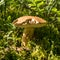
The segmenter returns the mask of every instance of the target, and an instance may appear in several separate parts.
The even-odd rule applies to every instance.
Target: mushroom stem
[[[30,27],[28,27],[24,29],[22,39],[22,46],[27,46],[28,43],[29,42],[27,41],[31,39],[34,32],[34,28]]]

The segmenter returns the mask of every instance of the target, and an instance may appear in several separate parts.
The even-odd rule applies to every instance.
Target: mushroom
[[[34,32],[34,28],[37,28],[42,27],[46,25],[47,21],[43,19],[36,16],[23,16],[19,18],[17,18],[17,19],[13,21],[13,24],[17,27],[24,28],[22,39],[22,44],[20,45],[25,46],[27,46],[27,43],[29,39],[31,39]]]

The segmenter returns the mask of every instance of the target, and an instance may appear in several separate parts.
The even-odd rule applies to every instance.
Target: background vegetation
[[[0,60],[60,60],[60,0],[0,0]],[[23,30],[24,29],[14,27],[12,24],[13,20],[14,20],[19,17],[22,16],[27,15],[38,16],[42,18],[47,19],[45,20],[51,23],[47,26],[45,26],[41,28],[36,28],[33,36],[32,40],[28,42],[28,46],[30,49],[30,51],[22,50],[24,51],[18,51],[17,52],[16,47],[20,47],[21,45],[21,38]]]

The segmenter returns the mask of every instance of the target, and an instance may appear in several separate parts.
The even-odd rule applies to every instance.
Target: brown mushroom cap
[[[22,16],[24,17],[17,18],[17,19],[13,21],[13,23],[15,26],[24,28],[25,27],[40,27],[46,25],[47,21],[43,19],[36,16]]]

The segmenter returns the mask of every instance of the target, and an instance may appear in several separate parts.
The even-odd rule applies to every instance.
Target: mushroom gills
[[[38,24],[27,24],[23,25],[25,24],[21,25],[17,25],[17,27],[23,28],[34,27],[32,28],[37,28],[42,27],[48,25],[45,23],[42,23]]]

